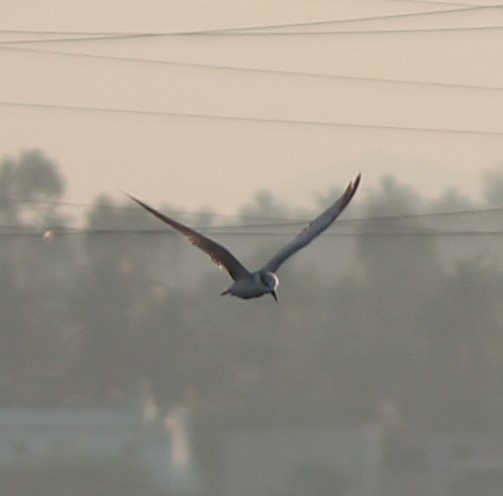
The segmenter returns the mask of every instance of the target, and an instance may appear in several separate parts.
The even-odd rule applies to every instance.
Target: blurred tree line
[[[412,213],[431,211],[465,210],[503,205],[503,172],[498,168],[485,174],[485,204],[476,205],[457,191],[449,190],[439,199],[427,201],[409,187],[390,177],[383,178],[377,189],[356,196],[349,217],[361,215],[351,238],[357,263],[333,278],[322,278],[310,267],[291,261],[281,269],[280,303],[266,297],[246,302],[218,296],[228,281],[198,253],[208,271],[194,277],[195,284],[182,284],[185,251],[196,251],[169,231],[136,233],[136,229],[161,229],[159,222],[126,200],[118,202],[103,194],[87,209],[84,234],[69,229],[72,219],[64,214],[65,183],[55,162],[40,151],[27,151],[14,158],[5,156],[0,165],[0,406],[99,405],[117,403],[134,394],[142,380],[148,380],[159,405],[191,404],[203,426],[242,426],[326,424],[373,421],[388,410],[381,405],[391,405],[408,424],[427,429],[503,427],[503,265],[493,250],[502,237],[479,238],[469,234],[449,237],[447,241],[437,234],[463,226],[457,217],[443,218],[441,228]],[[241,209],[243,226],[253,217],[288,218],[293,212],[268,193],[261,193]],[[244,244],[257,246],[252,259],[264,260],[277,241],[247,236]],[[477,226],[501,225],[501,211],[489,211],[473,220]],[[329,264],[336,257],[340,238],[331,237],[331,252],[316,263]],[[201,217],[181,217],[194,225],[212,225],[216,219],[207,213]],[[332,192],[321,204],[338,194]]]

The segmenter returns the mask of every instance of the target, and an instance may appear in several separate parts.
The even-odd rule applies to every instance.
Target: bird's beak
[[[276,301],[278,301],[277,294],[275,290],[271,291],[271,294],[275,300]]]

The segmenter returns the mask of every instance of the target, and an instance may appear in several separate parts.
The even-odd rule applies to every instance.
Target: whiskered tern
[[[275,273],[285,261],[299,250],[307,245],[331,225],[350,202],[358,187],[361,175],[359,174],[353,181],[349,183],[344,192],[335,202],[305,227],[297,236],[281,249],[259,270],[252,272],[245,268],[235,256],[224,247],[213,240],[165,215],[132,195],[126,193],[131,199],[187,238],[192,244],[209,255],[213,262],[227,271],[234,282],[221,295],[230,295],[245,299],[256,298],[270,293],[277,302],[277,295],[276,291],[279,281]]]

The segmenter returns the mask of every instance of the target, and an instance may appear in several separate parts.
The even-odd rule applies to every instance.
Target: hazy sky
[[[456,186],[475,198],[481,193],[481,172],[503,162],[503,7],[475,9],[464,3],[393,1],[274,0],[223,0],[219,2],[189,0],[27,1],[1,0],[0,155],[17,154],[21,149],[39,147],[58,162],[68,181],[68,201],[87,202],[103,191],[118,197],[124,188],[154,203],[162,202],[193,211],[208,205],[222,213],[231,213],[261,188],[270,189],[291,205],[313,206],[313,191],[326,192],[333,186],[343,185],[361,170],[365,187],[373,187],[380,176],[390,172],[431,198],[439,195],[446,187]],[[5,46],[4,41],[70,37],[65,34],[12,33],[4,30],[35,30],[79,32],[173,32],[378,17],[385,19],[295,26],[274,30],[280,34],[245,32],[137,37],[112,40],[30,43]],[[75,107],[150,111],[143,113],[80,110]],[[253,118],[246,120],[183,117],[178,114]],[[194,66],[187,63],[263,70],[256,71]],[[405,13],[447,11],[429,15],[397,16]],[[293,71],[345,77],[300,76]],[[73,54],[37,53],[33,50],[57,51]],[[43,106],[12,105],[8,102],[38,104]],[[73,107],[68,109],[45,107],[49,105]],[[389,82],[384,79],[405,80],[410,82]],[[324,31],[315,36],[305,31]],[[151,59],[150,63],[130,59]]]

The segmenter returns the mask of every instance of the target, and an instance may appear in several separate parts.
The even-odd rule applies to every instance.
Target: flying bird
[[[125,193],[135,202],[187,238],[189,242],[209,255],[214,263],[228,272],[233,282],[221,295],[230,295],[245,299],[256,298],[270,293],[277,302],[277,289],[279,280],[275,273],[284,262],[299,250],[307,245],[330,226],[348,205],[357,190],[361,175],[359,174],[353,181],[349,183],[342,195],[329,207],[311,222],[293,239],[276,253],[270,260],[257,271],[251,272],[246,268],[242,264],[233,254],[220,244],[185,225],[180,223],[157,210],[130,194]]]

